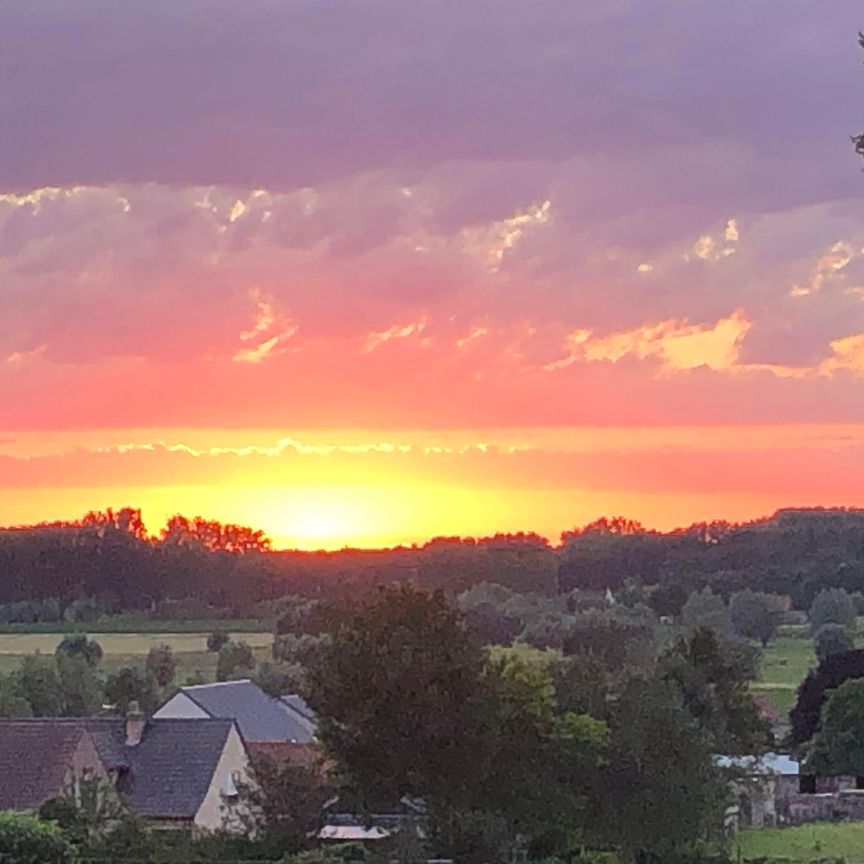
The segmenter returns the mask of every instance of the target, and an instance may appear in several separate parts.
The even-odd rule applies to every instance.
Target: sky
[[[712,518],[751,519],[785,506],[864,505],[864,168],[848,139],[864,129],[864,70],[856,32],[864,26],[860,0],[530,0],[152,0],[140,4],[14,0],[0,5],[0,525],[74,518],[91,509],[137,505],[154,533],[175,511],[255,525],[284,547],[329,548],[420,542],[434,536],[534,530],[550,538],[598,516],[622,514],[661,529]]]

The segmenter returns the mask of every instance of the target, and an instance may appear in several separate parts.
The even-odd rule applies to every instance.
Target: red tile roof
[[[48,718],[41,719],[32,718],[20,721],[4,720],[0,726],[0,809],[35,810],[46,800],[64,793],[64,781],[71,766],[73,757],[84,735],[89,735],[85,723],[79,720]]]

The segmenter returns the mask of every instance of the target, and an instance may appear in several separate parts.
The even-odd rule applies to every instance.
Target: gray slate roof
[[[316,720],[315,713],[302,697],[296,694],[288,694],[280,697],[280,701],[294,711],[314,724]]]
[[[131,808],[144,817],[191,818],[196,814],[209,788],[227,739],[234,724],[232,720],[212,719],[162,719],[150,721],[139,745],[125,749],[129,765],[129,781],[126,791]]]
[[[208,790],[233,724],[232,720],[212,719],[148,719],[140,744],[131,748],[125,745],[125,721],[122,717],[87,720],[101,758],[108,767],[124,768],[119,788],[134,812],[142,816],[154,818],[191,818],[195,816]]]
[[[184,687],[181,691],[212,718],[235,719],[244,739],[248,742],[276,742],[313,743],[315,739],[315,725],[313,720],[296,707],[282,700],[272,698],[252,681],[246,679],[235,681]],[[299,699],[298,703],[306,713],[311,715],[311,711],[299,697],[288,697]]]

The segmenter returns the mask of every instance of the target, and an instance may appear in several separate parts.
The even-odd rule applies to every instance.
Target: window
[[[223,793],[224,797],[231,799],[237,798],[239,795],[239,789],[240,779],[239,772],[235,771],[231,771],[226,777],[223,788]]]

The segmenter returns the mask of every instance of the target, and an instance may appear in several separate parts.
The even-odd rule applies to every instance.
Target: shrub
[[[237,642],[229,641],[220,649],[217,665],[217,680],[222,681],[228,680],[240,673],[250,674],[255,668],[255,656],[249,645],[244,642]]]
[[[75,859],[74,848],[64,836],[59,826],[50,822],[43,822],[34,816],[2,811],[0,815],[0,860],[9,864],[71,864]]]
[[[160,687],[165,687],[173,680],[178,663],[170,646],[166,644],[161,644],[150,648],[145,665],[146,669]]]
[[[222,648],[229,641],[229,637],[227,633],[219,631],[214,631],[209,634],[207,638],[207,648],[208,652],[218,653]]]
[[[85,634],[72,634],[64,637],[55,650],[56,656],[64,655],[68,657],[80,657],[92,666],[98,665],[103,656],[103,651],[99,643],[94,640],[89,640]]]

